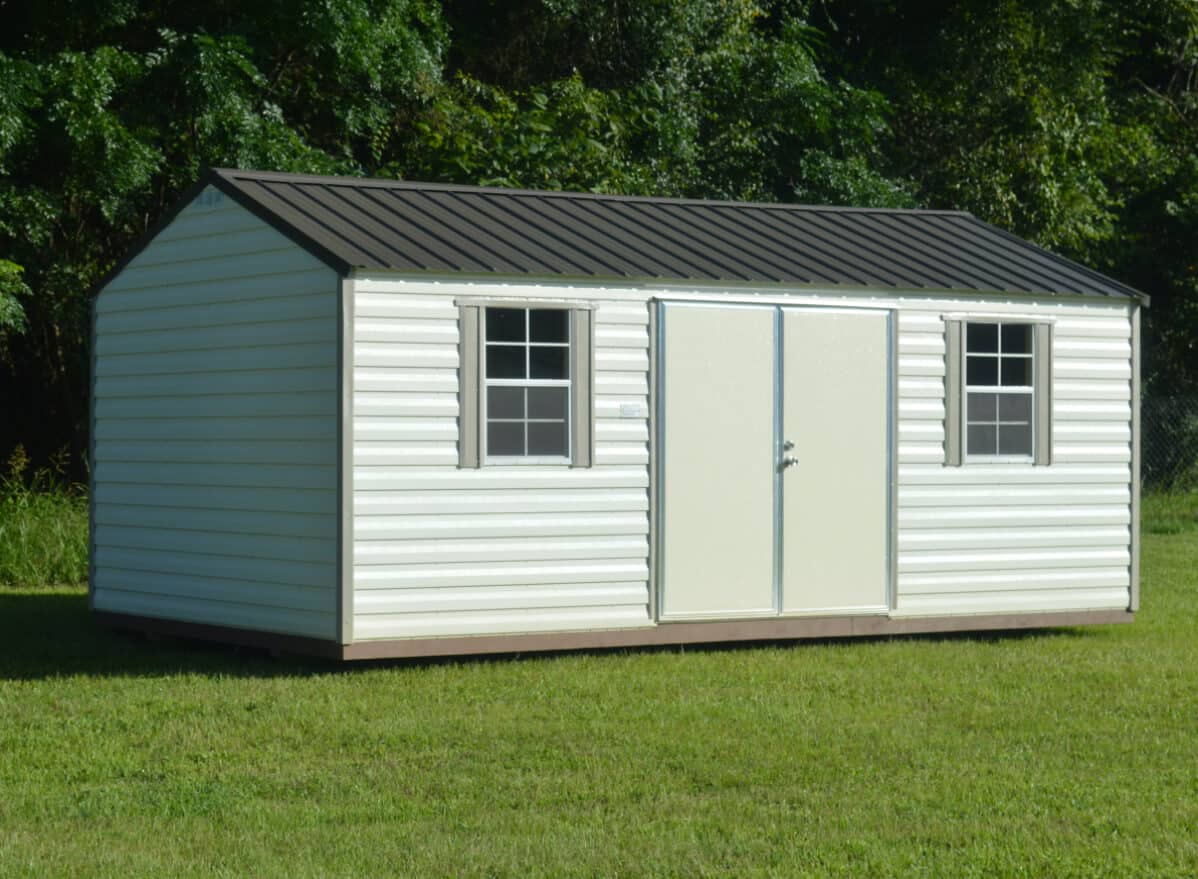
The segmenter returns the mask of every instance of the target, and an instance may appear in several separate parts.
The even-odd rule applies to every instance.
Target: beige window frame
[[[532,300],[467,300],[458,302],[459,318],[459,468],[474,468],[534,464],[588,467],[593,465],[594,414],[593,409],[593,308],[588,304]],[[568,457],[488,455],[486,429],[486,317],[488,308],[517,309],[555,309],[568,311],[569,350],[568,409]],[[526,386],[533,387],[539,383],[529,379]]]
[[[1053,327],[1051,322],[1014,316],[972,318],[945,318],[945,466],[962,466],[966,464],[1017,463],[1022,461],[1037,466],[1049,466],[1052,462],[1052,361]],[[1032,340],[1032,377],[1030,386],[1032,430],[1032,455],[972,454],[967,451],[968,397],[971,389],[981,393],[986,390],[967,385],[967,335],[970,324],[1002,325],[1019,324],[1031,326]],[[1002,393],[1001,386],[994,386],[991,393]],[[1029,393],[1026,387],[1013,393]]]

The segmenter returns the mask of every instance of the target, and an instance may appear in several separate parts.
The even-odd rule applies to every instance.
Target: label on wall
[[[619,409],[620,418],[642,418],[646,416],[645,405],[638,403],[621,403]]]

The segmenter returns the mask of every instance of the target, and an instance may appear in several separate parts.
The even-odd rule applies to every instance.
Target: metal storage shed
[[[958,212],[849,209],[551,193],[213,169],[104,282],[93,306],[91,605],[100,622],[322,654],[341,659],[1125,622],[1138,608],[1139,292]]]

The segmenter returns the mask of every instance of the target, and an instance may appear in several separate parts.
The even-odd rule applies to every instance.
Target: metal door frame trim
[[[782,465],[784,442],[784,374],[785,352],[784,335],[785,317],[783,306],[773,306],[774,334],[774,413],[773,516],[773,598],[775,615],[782,615],[784,607],[783,578],[785,560],[783,544],[784,532],[784,482],[785,469]]]
[[[650,619],[656,623],[700,619],[694,614],[676,617],[663,613],[666,605],[664,535],[667,524],[664,487],[667,464],[665,446],[667,427],[665,414],[666,328],[666,308],[731,308],[768,309],[774,312],[774,400],[773,559],[772,608],[743,612],[706,615],[704,619],[735,619],[758,618],[768,613],[784,618],[804,616],[803,612],[785,614],[783,594],[785,562],[784,535],[784,471],[780,464],[783,456],[784,428],[785,312],[847,314],[878,313],[886,315],[887,370],[886,415],[888,453],[886,482],[887,510],[885,605],[878,607],[875,613],[892,613],[897,601],[897,377],[897,307],[885,305],[847,306],[799,303],[692,300],[670,297],[655,296],[650,299],[652,329],[651,341],[650,462],[650,546],[651,572]]]

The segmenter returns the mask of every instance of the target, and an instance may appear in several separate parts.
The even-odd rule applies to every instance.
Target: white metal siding
[[[620,418],[621,403],[647,403],[647,304],[653,295],[690,300],[885,307],[898,310],[898,508],[896,616],[1126,608],[1129,598],[1131,312],[1126,302],[1002,298],[735,290],[573,287],[527,284],[409,281],[379,277],[356,282],[354,431],[355,639],[644,625],[647,621],[647,418]],[[530,466],[457,470],[457,340],[455,296],[592,298],[598,301],[596,344],[597,466],[589,471]],[[1053,465],[967,463],[959,468],[944,466],[945,366],[944,321],[944,317],[1020,317],[1054,322]]]
[[[102,291],[96,304],[94,605],[101,610],[327,638],[336,637],[337,275],[249,212],[208,188]]]
[[[941,303],[920,302],[907,305],[899,314],[899,474],[898,589],[896,615],[913,615],[1127,608],[1129,602],[1131,355],[1128,303],[1046,304],[1001,301]],[[952,312],[966,319],[975,314],[1025,316],[1054,320],[1052,410],[1053,453],[1051,466],[967,462],[959,467],[943,467],[944,343],[943,315]]]
[[[588,288],[549,287],[519,288],[503,285],[362,279],[355,281],[353,434],[354,492],[354,639],[613,628],[648,625],[648,308],[644,294]],[[595,299],[595,456],[593,468],[510,465],[458,470],[458,296]],[[621,405],[639,405],[639,417],[621,418]]]

